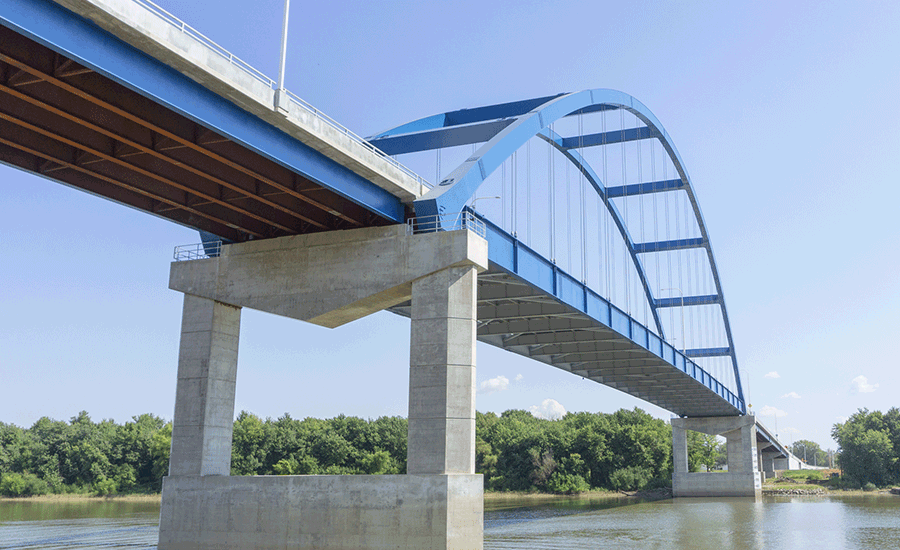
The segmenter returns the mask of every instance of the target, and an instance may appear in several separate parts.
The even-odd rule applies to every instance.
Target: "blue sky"
[[[306,4],[293,1],[286,87],[362,136],[420,117],[450,110],[598,87],[620,89],[638,98],[654,112],[674,140],[692,177],[714,247],[750,402],[766,424],[777,426],[784,439],[810,439],[831,448],[830,427],[860,407],[885,410],[898,404],[900,319],[900,232],[897,210],[900,199],[900,6],[895,1],[751,3],[711,2],[339,2]],[[145,411],[172,418],[181,296],[167,289],[168,263],[174,246],[198,241],[196,232],[6,167],[0,169],[0,421],[29,425],[42,415],[66,420],[84,408],[95,417],[122,421]],[[333,331],[245,309],[242,319],[237,406],[263,416],[406,415],[409,321],[384,312]],[[550,398],[567,411],[611,411],[639,406],[664,419],[670,414],[614,390],[486,346],[478,346],[478,380],[497,390],[479,394],[479,411],[539,407]],[[282,7],[280,0],[161,2],[162,6],[266,74],[276,78]]]

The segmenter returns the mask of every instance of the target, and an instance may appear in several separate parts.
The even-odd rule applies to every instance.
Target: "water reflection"
[[[158,536],[159,503],[134,502],[114,500],[92,500],[67,501],[25,500],[0,501],[0,550],[23,549],[58,549],[73,550],[102,548],[123,549],[155,549]]]
[[[486,512],[485,549],[581,549],[632,548],[721,550],[804,549],[891,549],[900,547],[900,499],[880,497],[801,498],[731,499],[676,499],[569,515],[559,515],[527,521],[492,524]]]
[[[750,499],[679,499],[624,505],[634,501],[585,500],[557,501],[524,500],[492,501],[485,504],[485,550],[520,549],[624,549],[795,550],[809,548],[859,550],[900,548],[900,497],[863,496],[859,497],[772,497],[757,501]],[[116,501],[35,502],[26,501],[0,501],[0,550],[41,549],[156,549],[159,504]]]

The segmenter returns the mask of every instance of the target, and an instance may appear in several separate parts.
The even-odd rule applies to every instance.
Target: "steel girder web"
[[[390,155],[417,152],[483,142],[481,147],[427,193],[414,202],[416,216],[440,216],[462,211],[487,177],[517,150],[533,137],[544,139],[563,154],[584,175],[607,208],[626,245],[641,282],[659,333],[664,335],[657,309],[672,306],[668,301],[654,298],[638,253],[700,247],[705,248],[717,293],[714,302],[720,305],[728,346],[715,352],[731,358],[738,397],[746,414],[746,407],[729,319],[715,259],[706,226],[689,176],[671,138],[654,114],[638,100],[626,93],[609,89],[589,90],[445,113],[426,117],[391,129],[369,138],[370,143]],[[658,138],[678,173],[678,180],[651,183],[651,192],[683,188],[690,202],[701,237],[677,243],[656,243],[659,247],[633,241],[623,219],[611,199],[628,193],[627,187],[608,189],[576,149],[583,147],[650,138]],[[550,130],[550,124],[564,117],[624,108],[644,123],[646,128],[629,129],[588,136],[561,137]]]

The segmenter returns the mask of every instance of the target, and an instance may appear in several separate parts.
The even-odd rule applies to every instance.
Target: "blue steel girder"
[[[673,190],[681,189],[685,187],[684,182],[680,179],[665,180],[650,182],[645,182],[637,184],[632,184],[623,186],[607,187],[607,193],[610,198],[615,198],[668,191]]]
[[[630,253],[661,335],[662,330],[657,311],[668,300],[656,300],[649,288],[638,253],[651,252],[644,245],[636,246],[629,234],[603,183],[575,150],[589,137],[597,145],[607,144],[619,134],[618,142],[653,137],[659,140],[673,164],[681,182],[680,187],[668,181],[663,187],[682,188],[689,200],[700,232],[700,247],[705,248],[717,293],[713,302],[720,305],[739,398],[743,403],[744,399],[734,344],[720,279],[705,222],[684,164],[669,135],[653,113],[638,100],[623,92],[607,89],[595,89],[505,104],[458,111],[422,118],[371,137],[371,143],[391,147],[402,142],[386,140],[402,136],[406,145],[393,147],[393,154],[405,153],[404,147],[413,147],[407,152],[426,150],[440,143],[462,144],[467,139],[472,139],[473,130],[463,130],[468,125],[479,125],[484,130],[491,121],[504,120],[490,129],[500,129],[474,153],[427,193],[414,202],[416,216],[436,216],[462,211],[486,178],[517,150],[533,137],[544,139],[561,151],[588,179],[609,210]],[[561,118],[580,114],[625,108],[646,125],[647,130],[628,129],[565,139],[550,132],[550,124]],[[430,141],[429,146],[413,146],[419,136]],[[626,195],[632,186],[627,185],[616,194]],[[470,134],[466,137],[452,138],[455,132]],[[662,191],[668,189],[652,189],[648,192]],[[484,138],[491,132],[480,133]],[[638,184],[637,193],[643,192]]]
[[[0,4],[0,24],[100,74],[222,136],[226,137],[317,184],[357,204],[378,216],[396,223],[404,222],[405,209],[400,199],[349,169],[236,105],[179,72],[104,31],[51,0],[2,0]]]
[[[682,250],[696,248],[704,247],[706,243],[700,238],[687,238],[668,241],[638,243],[634,245],[636,253],[654,253],[658,252]]]
[[[730,356],[731,352],[730,348],[724,347],[718,348],[709,348],[691,349],[685,350],[685,354],[689,357],[693,358],[698,357],[717,357]]]
[[[703,295],[699,296],[692,296],[676,297],[660,298],[655,300],[654,304],[656,308],[677,307],[686,306],[684,307],[692,306],[721,304],[721,297],[718,295]]]

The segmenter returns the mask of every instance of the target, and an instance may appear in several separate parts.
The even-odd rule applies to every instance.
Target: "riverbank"
[[[160,503],[161,498],[161,494],[133,494],[117,495],[97,496],[92,494],[78,493],[70,493],[66,494],[53,494],[22,497],[4,497],[0,496],[0,502],[47,502],[51,503],[56,502],[60,503],[69,502],[107,502],[111,501],[133,503]]]
[[[537,506],[549,504],[559,504],[585,506],[609,504],[614,502],[624,504],[630,501],[645,502],[672,498],[672,492],[670,488],[664,488],[629,493],[604,490],[594,490],[586,492],[573,494],[561,494],[530,492],[505,492],[485,491],[484,496],[484,502],[485,510],[501,510],[507,508],[526,506]]]

